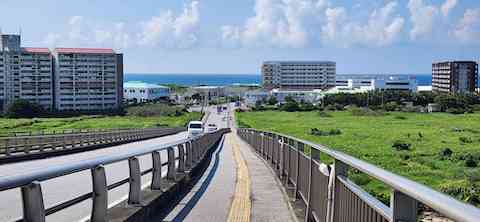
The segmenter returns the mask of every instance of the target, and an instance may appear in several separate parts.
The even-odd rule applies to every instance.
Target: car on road
[[[204,131],[204,127],[203,122],[199,121],[190,121],[188,125],[187,133],[188,131],[188,137],[194,137],[199,135],[203,133]]]
[[[206,131],[207,133],[214,132],[218,130],[218,128],[216,124],[208,124],[206,129],[207,129]]]

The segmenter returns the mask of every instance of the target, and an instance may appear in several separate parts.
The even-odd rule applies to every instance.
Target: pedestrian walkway
[[[286,198],[279,183],[273,171],[256,155],[251,147],[237,136],[234,128],[233,132],[225,136],[221,144],[214,153],[209,166],[203,176],[196,185],[177,206],[163,221],[207,221],[211,222],[222,221],[259,221],[263,222],[276,221],[286,222],[295,220]],[[213,122],[221,127],[226,122],[220,123],[226,119],[224,114],[218,114],[213,111],[209,117],[208,122]]]

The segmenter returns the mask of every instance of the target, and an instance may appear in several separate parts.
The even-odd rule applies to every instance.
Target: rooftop
[[[58,53],[70,53],[89,54],[115,54],[115,52],[113,49],[99,48],[55,48],[55,51]]]
[[[335,62],[331,61],[265,61],[264,64],[336,64]]]
[[[169,88],[164,86],[154,84],[146,83],[138,81],[128,81],[130,82],[125,82],[123,86],[125,88],[144,88],[148,89],[165,88]]]
[[[22,48],[24,52],[35,53],[42,53],[49,54],[50,52],[51,51],[47,48],[43,48],[29,47],[25,47],[23,48]]]

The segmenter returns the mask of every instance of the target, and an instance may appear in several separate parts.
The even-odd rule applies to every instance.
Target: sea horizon
[[[196,86],[201,85],[220,86],[224,86],[240,84],[248,85],[255,84],[261,84],[261,74],[237,74],[215,73],[205,74],[207,73],[125,73],[124,77],[124,81],[139,81],[154,84],[175,84],[185,86]],[[386,76],[404,76],[415,77],[415,78],[420,86],[427,86],[431,85],[431,74],[367,74],[364,73],[360,74],[337,74],[337,76],[373,76],[377,77]]]

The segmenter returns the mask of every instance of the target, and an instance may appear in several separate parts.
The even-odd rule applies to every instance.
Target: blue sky
[[[480,1],[476,0],[287,0],[191,0],[185,1],[131,0],[73,1],[45,0],[39,1],[5,0],[0,3],[0,23],[3,33],[17,33],[21,26],[23,46],[67,47],[109,47],[124,53],[125,71],[131,73],[259,73],[260,64],[265,60],[336,60],[338,73],[430,73],[432,61],[449,59],[480,60]]]

